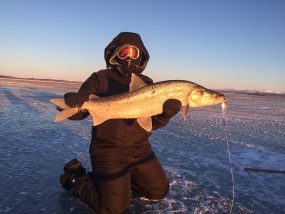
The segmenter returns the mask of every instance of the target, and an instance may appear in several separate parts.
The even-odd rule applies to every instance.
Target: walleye
[[[141,127],[150,132],[152,129],[152,123],[151,116],[157,115],[163,113],[163,103],[169,99],[176,99],[181,101],[183,111],[182,112],[184,119],[186,119],[190,107],[199,107],[220,104],[227,105],[227,101],[223,94],[210,90],[192,82],[181,80],[172,80],[159,82],[148,85],[143,82],[139,77],[132,73],[132,77],[130,85],[130,91],[126,93],[100,98],[95,95],[90,95],[88,101],[84,102],[82,106],[73,108],[70,107],[65,104],[64,99],[52,99],[50,101],[64,109],[56,117],[55,122],[61,121],[75,114],[82,109],[88,110],[92,117],[94,126],[98,125],[109,119],[130,118],[137,118],[137,121]]]

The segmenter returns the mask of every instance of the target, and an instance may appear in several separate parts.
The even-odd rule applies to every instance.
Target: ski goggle
[[[138,58],[140,53],[139,54],[139,49],[137,47],[133,46],[127,46],[118,51],[117,56],[121,59],[127,59],[125,58],[130,57],[132,59],[136,59]]]

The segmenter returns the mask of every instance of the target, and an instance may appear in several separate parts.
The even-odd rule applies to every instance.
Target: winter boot
[[[86,170],[85,169],[80,162],[76,159],[72,159],[72,160],[66,163],[64,167],[64,174],[61,174],[59,179],[62,186],[64,188],[68,190],[72,189],[79,180],[80,178],[86,174]]]

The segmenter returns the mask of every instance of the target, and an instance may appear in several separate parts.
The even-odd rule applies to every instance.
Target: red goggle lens
[[[128,56],[133,59],[134,59],[138,58],[139,54],[139,52],[137,48],[131,47],[127,47],[119,51],[118,56],[119,58],[124,59],[128,57]]]

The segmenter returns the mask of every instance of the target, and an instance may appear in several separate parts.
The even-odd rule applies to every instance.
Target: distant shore
[[[74,91],[78,91],[82,83],[83,82],[70,81],[64,80],[48,79],[26,78],[20,78],[0,75],[0,86],[21,87],[31,88],[38,89],[54,90],[66,92]],[[223,89],[221,90],[215,90],[222,93],[227,94],[243,94],[247,95],[266,96],[272,96],[285,97],[285,93],[281,93],[267,92],[255,90],[243,90],[227,89]]]
[[[66,92],[73,91],[77,92],[80,86],[81,86],[82,82],[69,81],[61,80],[44,79],[28,78],[20,78],[5,76],[0,75],[0,86],[19,87],[23,87],[32,89],[36,89],[53,90]]]

